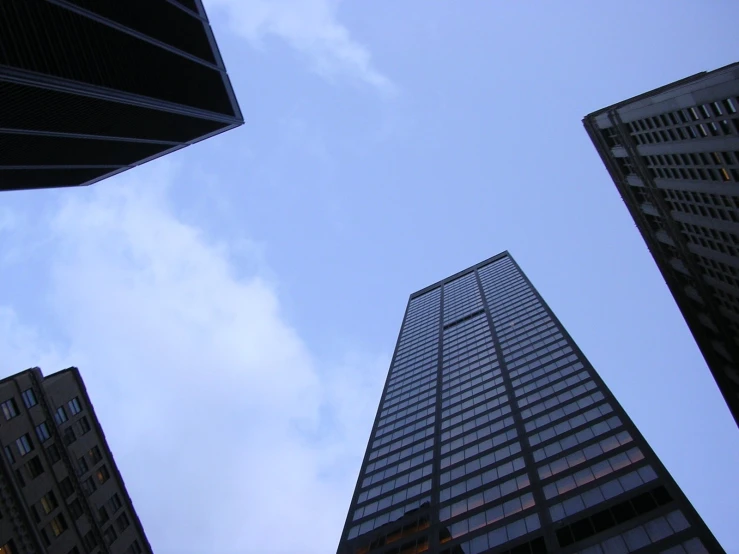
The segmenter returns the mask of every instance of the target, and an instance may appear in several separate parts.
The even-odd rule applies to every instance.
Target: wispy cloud
[[[392,96],[397,90],[392,81],[373,66],[371,55],[367,47],[355,41],[346,27],[340,24],[337,18],[338,2],[334,0],[209,0],[207,6],[222,8],[227,12],[232,29],[257,45],[264,36],[273,35],[284,40],[294,48],[308,57],[315,71],[327,78],[346,76],[353,78],[372,86],[384,94]]]
[[[205,544],[208,551],[223,553],[327,553],[336,547],[372,418],[387,360],[355,353],[331,362],[317,359],[282,313],[275,281],[257,272],[243,278],[235,265],[228,243],[214,244],[196,228],[181,221],[168,201],[168,184],[176,179],[176,170],[165,163],[155,163],[70,197],[51,222],[49,253],[50,289],[44,292],[66,336],[50,337],[43,327],[24,325],[9,308],[0,309],[0,350],[5,374],[39,364],[47,373],[60,368],[49,364],[72,363],[79,365],[142,521],[157,552],[199,552]]]

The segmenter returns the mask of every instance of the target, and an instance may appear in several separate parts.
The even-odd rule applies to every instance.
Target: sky
[[[540,2],[343,2],[336,0],[205,0],[205,4],[246,121],[242,127],[87,188],[2,193],[0,201],[0,372],[5,376],[38,365],[47,374],[74,365],[80,369],[136,509],[156,553],[201,552],[279,554],[335,552],[409,294],[505,249],[513,255],[640,429],[729,554],[739,552],[734,515],[739,512],[739,433],[667,288],[580,122],[584,114],[683,77],[738,61],[739,35],[718,25],[715,15],[736,10],[731,0],[652,0]]]

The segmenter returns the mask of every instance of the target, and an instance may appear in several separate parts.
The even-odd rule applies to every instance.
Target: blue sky
[[[243,127],[86,189],[4,193],[0,199],[0,368],[6,375],[38,364],[47,374],[72,364],[80,367],[139,514],[156,552],[199,552],[205,543],[215,553],[323,553],[335,550],[409,293],[503,250],[510,251],[606,381],[728,552],[739,552],[732,513],[739,513],[739,435],[701,356],[645,246],[582,127],[580,118],[593,110],[697,72],[735,62],[739,36],[716,27],[715,15],[736,9],[730,0],[625,2],[339,2],[335,0],[210,0],[205,3],[247,122]]]

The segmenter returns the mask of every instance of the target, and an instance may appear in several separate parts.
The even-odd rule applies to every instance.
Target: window
[[[22,396],[26,408],[30,408],[38,403],[34,392],[32,388],[30,388],[23,391]]]
[[[98,446],[94,446],[93,448],[89,450],[87,454],[91,464],[94,466],[96,464],[102,459],[102,454]]]
[[[0,554],[15,554],[18,552],[15,548],[14,542],[12,540],[0,547]]]
[[[38,456],[35,456],[26,464],[27,470],[32,479],[34,479],[43,473],[44,469]]]
[[[89,469],[87,462],[86,458],[85,457],[81,457],[77,460],[77,464],[76,471],[77,475],[80,476],[87,472]]]
[[[70,411],[72,415],[75,415],[81,412],[82,409],[79,401],[78,397],[74,398],[68,402],[68,406]]]
[[[6,457],[11,464],[15,463],[15,461],[14,456],[10,447],[5,445],[4,449]]]
[[[74,488],[71,481],[69,477],[65,477],[59,484],[61,491],[65,499],[72,495],[74,492]]]
[[[105,483],[110,477],[109,471],[105,465],[104,465],[100,467],[101,468],[97,471],[96,475],[99,482],[101,484]]]
[[[136,539],[129,547],[125,552],[125,554],[140,554],[143,552],[141,547],[138,541]]]
[[[75,425],[77,433],[81,436],[89,432],[91,429],[89,422],[86,417],[83,416]]]
[[[111,513],[114,514],[122,507],[122,503],[118,494],[116,492],[110,499],[107,503],[107,505]]]
[[[72,548],[67,554],[80,554],[80,552],[79,550],[76,546]],[[2,554],[1,552],[0,554]]]
[[[39,515],[38,511],[34,505],[33,504],[30,508],[30,510],[36,523],[40,523],[41,519]]]
[[[50,438],[50,432],[46,423],[47,422],[43,422],[36,427],[36,433],[39,440],[42,443]]]
[[[109,520],[109,516],[107,510],[105,506],[101,506],[98,510],[98,518],[100,523],[103,524]]]
[[[67,528],[67,524],[63,514],[60,513],[52,520],[50,526],[53,533],[56,538],[63,533]]]
[[[89,551],[93,550],[98,546],[98,542],[95,536],[92,531],[88,531],[83,538],[84,545]]]
[[[47,457],[52,465],[61,459],[61,456],[57,447],[55,444],[52,444],[46,448]]]
[[[14,473],[16,473],[16,477],[18,481],[22,487],[25,486],[25,480],[21,471],[19,469]]]
[[[72,427],[68,427],[68,428],[64,430],[63,437],[64,444],[68,446],[75,442],[77,438],[73,428]]]
[[[63,406],[60,406],[56,411],[54,417],[55,422],[56,422],[58,426],[67,421],[68,418],[65,410]]]
[[[51,489],[48,493],[41,498],[40,502],[45,514],[49,514],[58,506],[58,502],[52,490]]]
[[[75,520],[83,515],[83,508],[81,503],[79,499],[74,499],[68,506],[71,515]]]
[[[82,482],[82,488],[85,493],[89,496],[90,495],[96,490],[96,486],[95,483],[91,477]]]
[[[47,533],[45,529],[40,529],[40,534],[44,543],[47,547],[51,546],[51,543]]]
[[[34,448],[33,444],[29,435],[25,434],[16,440],[16,444],[20,454],[24,456],[33,450]]]
[[[119,532],[123,532],[130,525],[130,521],[126,513],[124,512],[117,518],[116,522],[116,526]]]
[[[18,409],[16,404],[13,398],[9,399],[1,404],[2,410],[6,420],[9,420],[18,415]]]
[[[105,530],[103,534],[106,545],[110,546],[117,538],[117,534],[114,528],[115,527],[110,526]]]

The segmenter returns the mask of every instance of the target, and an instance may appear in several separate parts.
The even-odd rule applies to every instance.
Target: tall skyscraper
[[[140,554],[152,551],[125,487],[77,368],[70,368],[45,377],[38,368],[32,368],[0,381],[0,439],[3,449],[0,465],[0,554]]]
[[[682,313],[735,420],[739,426],[739,62],[714,71],[701,73],[602,109],[585,117],[584,125],[656,262]]]
[[[720,553],[724,551],[590,364],[507,251],[421,290],[410,297],[395,352],[338,549],[339,554],[404,554],[561,553],[604,554],[634,552],[674,554]]]
[[[4,0],[0,2],[0,190],[30,189],[87,185],[242,124],[243,119],[202,4],[201,0]]]

